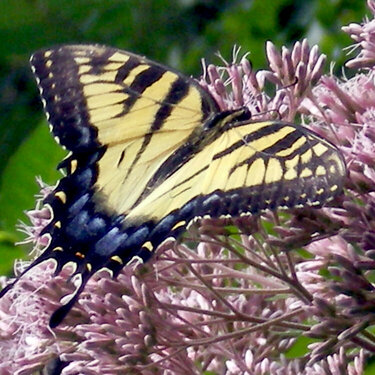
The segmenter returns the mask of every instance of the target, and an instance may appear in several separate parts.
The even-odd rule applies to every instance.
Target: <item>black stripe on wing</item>
[[[74,57],[68,49],[62,48],[51,51],[40,51],[34,54],[30,60],[32,68],[37,79],[47,118],[52,127],[53,134],[58,138],[60,144],[72,151],[81,151],[90,150],[99,146],[96,140],[97,136],[97,131],[89,122],[89,117],[86,104],[86,100],[83,94],[83,87],[79,80],[78,65],[74,62]]]
[[[171,114],[175,106],[178,106],[179,102],[188,95],[189,91],[189,86],[184,79],[178,77],[173,83],[165,98],[160,102],[160,106],[153,121],[150,125],[149,131],[145,134],[142,145],[136,155],[132,164],[127,173],[127,176],[131,174],[133,168],[135,168],[138,161],[147,148],[153,137],[157,131],[162,130],[164,124],[166,120]],[[158,78],[162,80],[162,75]]]

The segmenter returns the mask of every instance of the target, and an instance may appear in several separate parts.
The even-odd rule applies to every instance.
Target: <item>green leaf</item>
[[[309,351],[307,346],[311,344],[318,341],[318,340],[314,339],[301,335],[300,335],[291,347],[285,354],[286,358],[290,359],[295,358],[300,358],[307,354]]]
[[[35,206],[35,196],[39,191],[39,187],[36,181],[36,176],[41,176],[43,181],[50,184],[54,184],[60,175],[56,170],[56,165],[63,157],[63,151],[55,143],[48,130],[48,126],[44,123],[38,126],[12,156],[5,168],[0,185],[0,251],[2,262],[7,263],[5,268],[9,269],[9,262],[16,257],[22,256],[22,250],[14,247],[14,242],[24,239],[24,235],[16,230],[16,224],[22,221],[28,223],[23,211],[31,209]],[[6,262],[4,256],[8,259]]]
[[[34,196],[39,192],[39,187],[36,182],[36,176],[41,176],[43,181],[52,185],[61,176],[56,170],[56,166],[63,157],[64,153],[55,143],[49,132],[45,123],[43,123],[32,132],[29,137],[18,149],[10,159],[4,171],[0,187],[0,205],[1,209],[0,218],[0,227],[13,233],[17,221],[26,219],[22,211],[33,208],[35,204],[35,200]],[[21,237],[18,234],[17,238]]]

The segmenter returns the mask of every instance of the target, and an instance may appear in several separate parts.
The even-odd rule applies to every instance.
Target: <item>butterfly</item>
[[[54,260],[56,276],[68,262],[75,264],[76,291],[51,315],[50,326],[55,327],[60,324],[72,307],[91,276],[102,268],[108,269],[115,278],[124,266],[136,260],[147,261],[159,245],[169,238],[177,238],[196,217],[238,216],[258,213],[266,209],[289,208],[306,206],[320,207],[341,192],[346,171],[345,163],[336,146],[304,127],[278,121],[253,121],[247,108],[221,111],[213,97],[194,80],[178,72],[140,56],[114,48],[96,45],[66,45],[57,48],[38,51],[31,57],[31,65],[37,81],[47,117],[54,137],[70,153],[57,167],[66,171],[44,203],[50,208],[52,219],[42,232],[50,238],[44,251],[25,271],[46,260]],[[4,295],[14,284],[14,282],[1,291],[0,296]]]

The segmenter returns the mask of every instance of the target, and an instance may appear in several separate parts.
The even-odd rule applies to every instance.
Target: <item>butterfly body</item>
[[[68,262],[76,265],[74,274],[79,280],[77,288],[71,299],[52,315],[50,326],[57,326],[70,310],[90,277],[100,269],[107,268],[116,276],[124,266],[135,260],[146,261],[157,246],[170,237],[176,238],[196,216],[218,217],[260,213],[263,209],[288,208],[307,205],[319,207],[340,192],[346,171],[342,156],[334,146],[314,133],[297,125],[270,121],[259,122],[251,121],[249,111],[245,108],[221,111],[212,96],[193,80],[161,65],[134,54],[108,47],[92,45],[76,45],[41,51],[34,54],[31,61],[52,132],[59,143],[71,153],[58,165],[67,172],[44,202],[52,212],[52,219],[43,231],[50,236],[50,242],[43,253],[28,269],[45,260],[55,259],[57,275]]]

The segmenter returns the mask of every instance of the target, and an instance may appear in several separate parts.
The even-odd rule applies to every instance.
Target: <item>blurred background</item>
[[[64,154],[49,134],[36,86],[28,64],[29,57],[35,50],[63,43],[101,43],[138,53],[173,67],[189,75],[199,77],[201,73],[201,59],[205,58],[208,63],[221,64],[221,60],[214,54],[219,51],[227,61],[231,61],[233,45],[242,46],[242,53],[249,51],[254,69],[260,69],[266,66],[264,49],[266,40],[270,40],[278,46],[291,45],[296,41],[306,37],[311,45],[318,44],[323,52],[328,55],[328,61],[335,61],[335,69],[340,73],[346,57],[342,49],[352,43],[349,37],[341,32],[341,26],[354,22],[360,22],[368,12],[365,0],[299,0],[144,0],[16,0],[1,0],[0,7],[0,260],[0,275],[11,274],[13,259],[26,256],[31,247],[14,247],[14,242],[24,239],[25,235],[16,230],[17,221],[28,221],[23,211],[34,208],[36,194],[39,189],[35,181],[35,176],[41,176],[46,183],[54,184],[59,176],[55,167]]]

